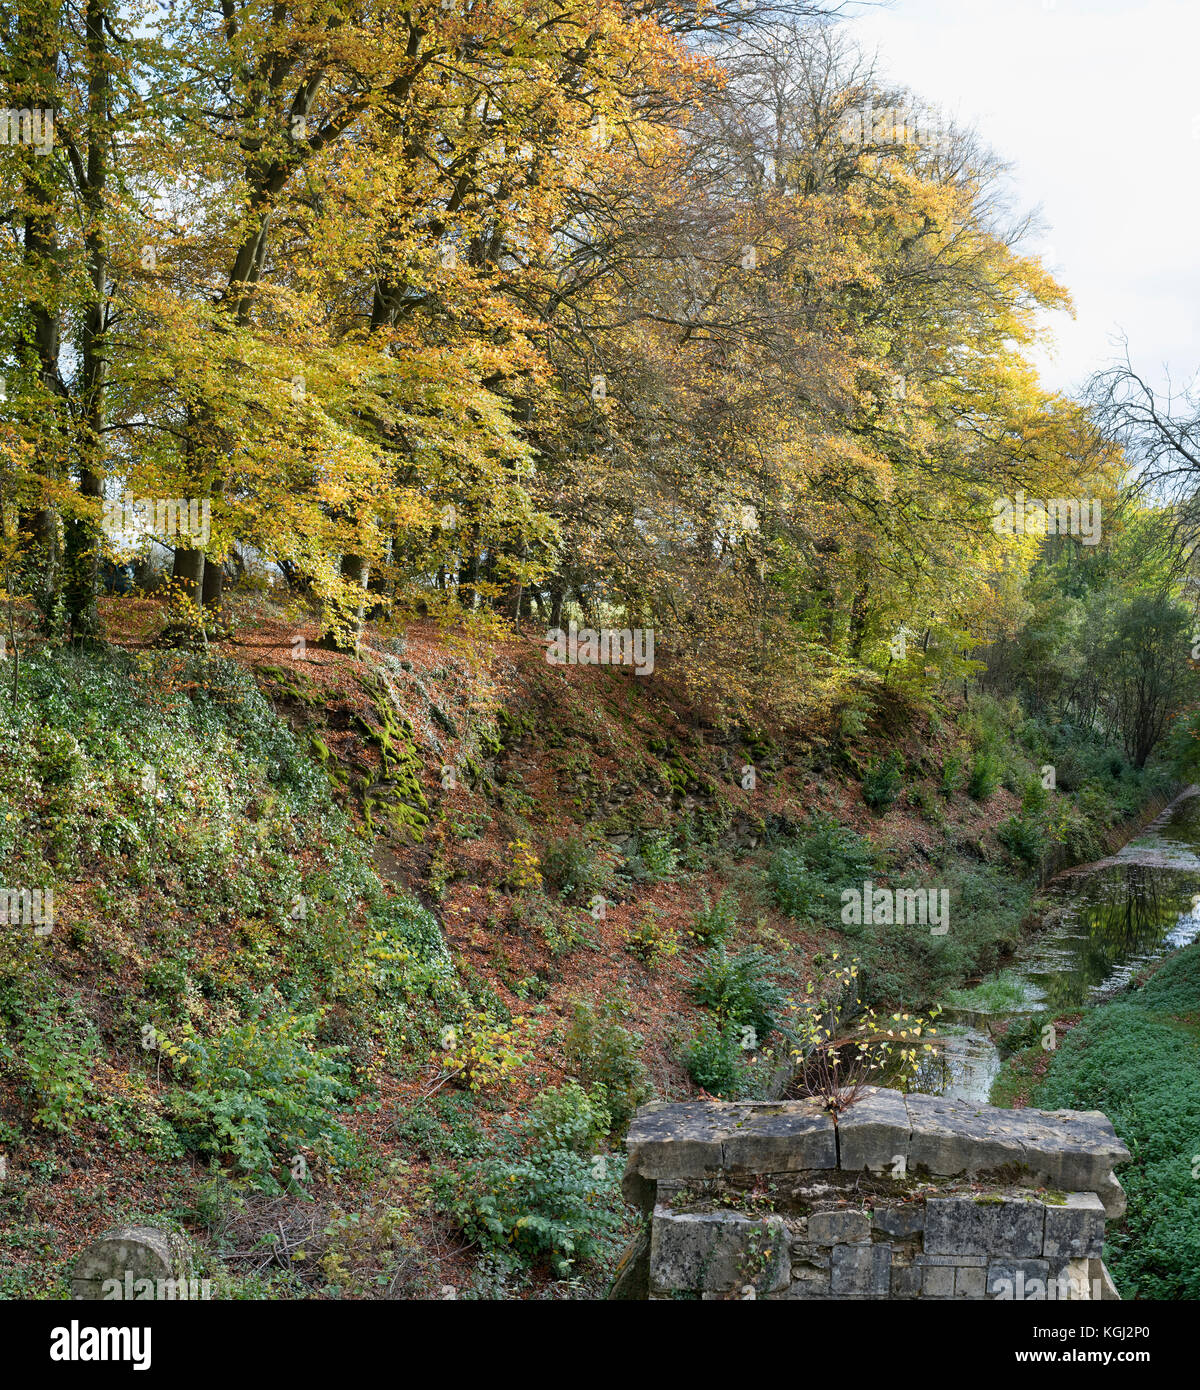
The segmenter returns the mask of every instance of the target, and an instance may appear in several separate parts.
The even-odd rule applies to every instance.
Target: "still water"
[[[1018,1007],[994,1014],[947,1010],[940,1021],[943,1050],[925,1065],[913,1089],[984,1103],[1002,1063],[989,1031],[1000,1021],[1047,1010],[1051,1016],[1101,1001],[1119,992],[1142,967],[1200,937],[1200,824],[1200,787],[1190,787],[1141,833],[1110,858],[1057,877],[1045,890],[1051,904],[1040,929],[1028,938],[1002,973],[1019,981],[1026,997]]]

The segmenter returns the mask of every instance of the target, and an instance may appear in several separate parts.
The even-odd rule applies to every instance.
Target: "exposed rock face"
[[[1049,1299],[1116,1297],[1102,1262],[1104,1222],[1124,1197],[1112,1169],[1131,1156],[1101,1112],[1007,1110],[873,1088],[836,1121],[812,1102],[659,1104],[639,1111],[629,1132],[624,1191],[649,1214],[648,1297],[838,1298]]]

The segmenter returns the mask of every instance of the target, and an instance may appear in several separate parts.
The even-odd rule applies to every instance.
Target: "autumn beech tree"
[[[971,646],[1019,613],[1035,546],[991,527],[997,497],[1074,495],[1111,486],[1121,456],[1087,409],[1045,393],[1028,361],[1043,311],[1067,306],[1066,294],[1021,247],[1027,227],[1003,207],[999,165],[974,135],[895,121],[912,98],[883,81],[814,6],[534,0],[371,5],[187,0],[145,14],[116,0],[37,1],[3,21],[8,85],[56,108],[53,152],[9,150],[0,164],[4,201],[5,458],[0,513],[19,591],[33,597],[48,633],[100,636],[95,595],[103,503],[123,493],[203,505],[211,526],[155,536],[175,553],[164,640],[200,641],[228,630],[225,570],[231,554],[252,552],[278,564],[314,611],[323,645],[357,651],[366,618],[413,614],[656,629],[656,670],[670,670],[720,719],[767,709],[794,721],[833,707],[855,681],[899,688],[969,671]]]
[[[1042,392],[1022,355],[1036,335],[1038,312],[1065,304],[1064,292],[1018,247],[1022,227],[1003,224],[994,196],[995,164],[969,139],[950,131],[944,150],[892,138],[861,144],[844,139],[844,114],[866,102],[900,107],[905,100],[817,34],[801,31],[733,51],[721,82],[688,121],[675,166],[629,168],[621,213],[593,239],[586,355],[567,336],[560,359],[568,398],[584,402],[587,369],[603,372],[604,398],[577,407],[575,444],[548,500],[567,527],[565,575],[584,575],[588,599],[659,622],[699,694],[728,710],[762,699],[799,715],[835,695],[848,671],[892,665],[892,638],[907,621],[925,665],[952,668],[966,645],[975,596],[987,593],[1002,547],[988,523],[991,501],[1016,489],[1067,486],[1113,462],[1079,410]]]

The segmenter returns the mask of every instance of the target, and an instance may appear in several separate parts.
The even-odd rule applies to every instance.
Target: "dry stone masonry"
[[[870,1088],[836,1120],[812,1101],[658,1104],[640,1109],[628,1134],[625,1196],[649,1216],[648,1234],[623,1264],[614,1297],[799,1299],[1082,1299],[1118,1297],[1103,1265],[1104,1220],[1124,1214],[1124,1194],[1112,1170],[1131,1155],[1101,1112],[1006,1110],[937,1097]]]

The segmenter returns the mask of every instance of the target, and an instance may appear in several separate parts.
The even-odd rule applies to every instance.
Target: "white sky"
[[[884,7],[850,6],[848,30],[864,49],[877,54],[881,72],[981,135],[1011,166],[1017,208],[1041,208],[1045,230],[1036,248],[1074,297],[1077,318],[1053,316],[1057,351],[1038,358],[1047,385],[1069,391],[1115,356],[1114,337],[1124,331],[1134,365],[1161,384],[1164,367],[1180,385],[1200,369],[1200,0],[892,0]]]

